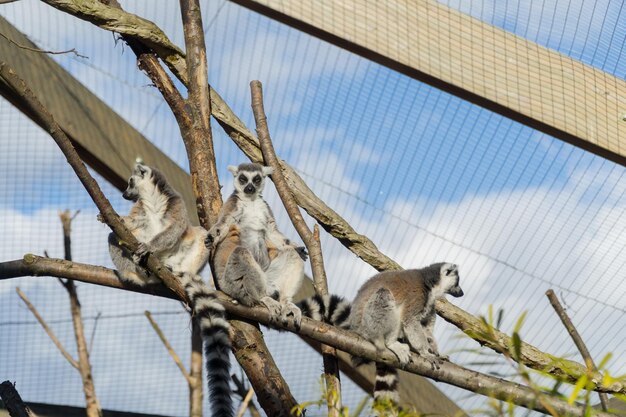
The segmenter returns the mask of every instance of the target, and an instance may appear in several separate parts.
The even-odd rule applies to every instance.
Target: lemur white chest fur
[[[153,186],[151,190],[147,190],[142,197],[141,203],[143,211],[143,227],[137,228],[134,234],[140,242],[145,243],[149,241],[167,228],[165,217],[168,207],[168,199],[166,195],[158,191],[156,187]]]

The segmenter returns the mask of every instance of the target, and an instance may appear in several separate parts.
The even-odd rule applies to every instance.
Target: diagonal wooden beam
[[[626,165],[626,81],[442,5],[433,0],[410,1],[406,0],[288,0],[230,0],[236,3],[414,78],[622,165]]]
[[[46,54],[30,51],[16,45],[40,49],[4,18],[0,16],[0,33],[14,42],[0,36],[0,60],[9,63],[37,93],[45,107],[49,109],[77,149],[82,159],[106,179],[119,189],[124,189],[136,157],[141,157],[145,163],[159,167],[165,173],[175,189],[179,190],[183,196],[193,221],[197,224],[195,201],[190,184],[190,179],[187,173],[151,143],[113,110]],[[32,114],[28,114],[19,98],[0,79],[0,94],[37,123],[40,123]]]
[[[47,55],[22,49],[0,36],[0,61],[7,61],[36,90],[43,103],[54,115],[57,121],[68,135],[84,161],[111,183],[120,189],[124,188],[133,162],[140,155],[146,163],[159,167],[166,175],[175,188],[183,194],[188,207],[188,212],[194,216],[193,220],[197,223],[195,204],[189,175],[152,144],[104,103]],[[462,410],[425,378],[407,373],[400,373],[400,393],[403,404],[414,408],[418,411],[453,416],[464,415]],[[373,372],[365,367],[358,369],[351,368],[345,354],[342,354],[342,371],[366,391],[372,393]],[[0,16],[0,32],[20,45],[37,48],[30,40]],[[0,78],[0,94],[24,112],[26,108]],[[301,299],[315,294],[310,278],[305,283],[296,298]],[[221,115],[222,119],[234,124],[239,121],[230,120],[228,115]],[[25,114],[38,123],[32,114]]]

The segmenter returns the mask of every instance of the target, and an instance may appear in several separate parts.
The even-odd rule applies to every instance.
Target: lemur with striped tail
[[[117,236],[113,232],[109,236],[109,249],[111,257],[118,271],[118,276],[122,281],[141,286],[160,282],[157,278],[140,265],[148,253],[153,254],[168,268],[179,277],[191,303],[193,314],[199,322],[204,343],[205,359],[212,416],[228,417],[233,415],[230,382],[230,355],[229,325],[225,318],[225,310],[199,274],[207,262],[210,253],[203,244],[208,232],[204,228],[190,224],[185,206],[180,195],[171,187],[162,173],[156,169],[137,162],[128,181],[128,186],[123,193],[123,198],[134,202],[128,216],[122,217],[122,221],[139,242],[139,247],[135,254],[131,254],[121,245]]]
[[[449,294],[455,297],[463,296],[463,292],[459,284],[458,266],[450,263],[437,263],[421,269],[382,272],[372,277],[361,286],[354,300],[351,304],[337,296],[315,296],[303,301],[298,304],[305,316],[354,331],[375,345],[379,353],[389,348],[403,365],[409,363],[411,350],[431,363],[434,368],[439,362],[448,358],[440,355],[433,331],[436,316],[435,311],[435,301]],[[396,368],[376,362],[376,377],[373,398],[377,401],[387,399],[399,405],[397,389],[398,380]],[[355,366],[370,362],[360,358],[352,358]]]

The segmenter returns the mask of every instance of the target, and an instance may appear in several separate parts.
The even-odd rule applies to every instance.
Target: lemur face
[[[273,172],[272,168],[253,163],[243,163],[236,167],[232,165],[228,167],[229,171],[234,175],[234,185],[237,192],[244,195],[249,198],[253,199],[260,195],[264,188],[265,178]]]
[[[459,284],[458,266],[454,264],[448,263],[442,263],[440,271],[440,282],[444,289],[445,293],[449,294],[455,297],[461,297],[464,293]]]
[[[151,181],[152,171],[150,167],[141,163],[137,163],[128,181],[128,185],[126,189],[122,195],[124,199],[129,200],[135,202],[139,199],[141,191],[143,187],[147,182]]]

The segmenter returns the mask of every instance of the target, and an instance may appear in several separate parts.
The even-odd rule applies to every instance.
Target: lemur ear
[[[272,174],[274,171],[275,170],[271,167],[267,166],[263,166],[262,168],[262,172],[264,176],[268,176]]]
[[[227,168],[233,175],[234,177],[237,173],[238,169],[238,167],[233,165],[229,165]]]
[[[144,177],[147,172],[149,172],[149,167],[148,167],[140,162],[137,162],[134,169],[136,173],[140,175],[142,177]]]

